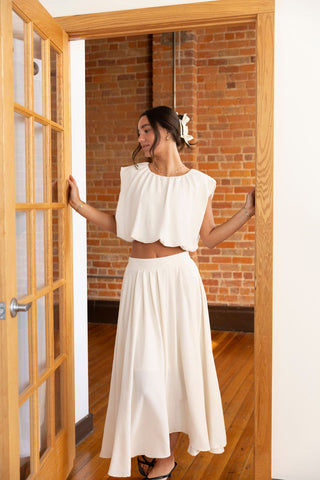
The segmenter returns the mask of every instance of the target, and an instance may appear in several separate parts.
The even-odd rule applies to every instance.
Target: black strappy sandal
[[[138,466],[140,474],[144,477],[147,478],[146,475],[149,473],[146,473],[143,469],[141,465],[147,465],[147,466],[152,468],[154,466],[156,458],[155,460],[155,458],[150,461],[143,455],[137,457]],[[142,461],[141,459],[142,457]]]
[[[144,478],[151,480],[157,480],[170,478],[173,471],[176,467],[177,465],[176,461],[174,465],[174,466],[171,471],[167,474],[162,476],[152,477],[148,477],[146,474]]]

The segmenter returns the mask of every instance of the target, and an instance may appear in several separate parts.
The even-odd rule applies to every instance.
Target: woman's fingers
[[[70,204],[79,203],[79,192],[78,187],[76,181],[72,175],[70,174],[67,180],[67,182],[69,186],[68,197],[68,201]]]
[[[252,197],[251,198],[252,204],[255,205],[255,188],[254,188],[249,192],[248,196]]]
[[[73,176],[70,174],[68,180],[68,182],[71,186],[72,184],[76,185],[76,182]]]
[[[252,200],[252,201],[254,205],[255,195],[255,188],[252,189],[248,192],[247,197],[248,199]]]
[[[78,187],[76,182],[73,176],[71,175],[70,175],[67,181],[71,191],[70,194],[72,195],[73,192],[77,192],[78,195]]]
[[[255,212],[255,188],[254,188],[250,190],[247,195],[245,205],[248,210],[252,213],[252,216]]]

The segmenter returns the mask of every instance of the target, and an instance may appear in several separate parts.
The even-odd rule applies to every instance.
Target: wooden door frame
[[[58,22],[69,35],[70,39],[91,39],[164,32],[209,27],[220,25],[246,23],[253,20],[256,24],[257,39],[256,146],[256,245],[255,268],[256,281],[255,304],[255,458],[255,480],[271,480],[271,423],[272,393],[272,332],[273,256],[273,132],[274,50],[274,0],[218,0],[207,2],[92,14],[71,16],[56,18]]]

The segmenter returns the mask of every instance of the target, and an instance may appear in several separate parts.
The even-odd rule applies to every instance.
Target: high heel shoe
[[[145,475],[144,479],[145,478],[151,480],[155,480],[166,479],[170,478],[173,471],[176,467],[177,465],[176,461],[173,467],[169,473],[165,475],[154,477],[148,477],[148,475]]]
[[[143,469],[141,465],[147,465],[147,466],[152,468],[154,466],[156,458],[155,460],[155,458],[150,461],[143,455],[137,457],[138,466],[140,474],[144,477],[148,474],[143,470]]]

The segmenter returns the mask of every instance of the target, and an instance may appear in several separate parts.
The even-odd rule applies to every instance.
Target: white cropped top
[[[153,173],[149,167],[149,162],[145,162],[120,168],[121,188],[116,213],[117,236],[129,242],[136,240],[143,243],[152,243],[159,240],[165,246],[174,247],[178,246],[187,251],[193,251],[197,249],[200,236],[200,231],[209,196],[212,198],[216,185],[215,179],[197,170],[191,169],[185,175],[168,177]]]

